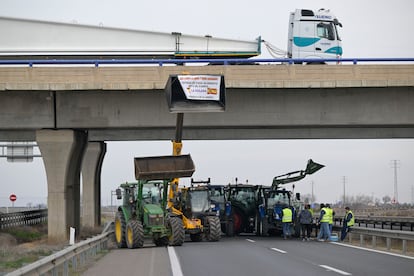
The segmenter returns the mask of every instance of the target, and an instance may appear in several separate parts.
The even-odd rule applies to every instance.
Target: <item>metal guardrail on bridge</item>
[[[46,209],[41,209],[37,210],[33,210],[25,211],[10,213],[0,214],[0,229],[2,229],[24,225],[33,225],[42,223],[47,221],[48,215],[48,210]]]
[[[300,64],[302,63],[307,64],[315,64],[332,63],[336,64],[349,63],[355,64],[369,62],[367,63],[383,62],[387,63],[414,62],[414,58],[343,58],[337,59],[333,58],[329,59],[294,59],[290,58],[268,59],[126,59],[106,59],[104,57],[101,59],[41,59],[26,60],[22,59],[8,60],[0,60],[0,65],[27,65],[31,67],[34,65],[93,65],[98,68],[101,65],[128,65],[149,64],[161,66],[169,64],[174,64],[179,65],[199,63],[204,63],[216,65],[244,65],[265,63]]]

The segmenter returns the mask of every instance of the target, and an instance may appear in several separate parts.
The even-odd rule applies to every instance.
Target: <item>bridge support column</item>
[[[106,144],[103,142],[89,142],[87,146],[82,164],[82,186],[83,184],[82,193],[82,221],[81,223],[83,227],[95,227],[101,225],[101,170],[103,161],[106,151]]]
[[[87,141],[87,133],[82,131],[66,130],[38,130],[36,133],[36,140],[43,158],[47,177],[48,187],[48,240],[54,242],[63,242],[69,240],[69,233],[70,227],[74,227],[78,233],[80,226],[80,172],[83,155]]]

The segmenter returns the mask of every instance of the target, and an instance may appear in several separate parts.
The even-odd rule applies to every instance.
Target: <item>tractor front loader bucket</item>
[[[137,180],[159,180],[179,178],[186,177],[191,177],[195,171],[195,167],[192,159],[190,155],[181,155],[177,156],[165,156],[143,157],[138,157],[134,158],[135,170],[135,176]]]

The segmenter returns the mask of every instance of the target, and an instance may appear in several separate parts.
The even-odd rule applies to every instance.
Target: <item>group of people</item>
[[[320,226],[320,230],[317,237],[317,241],[330,241],[335,213],[329,204],[324,205],[323,202],[320,206],[320,214],[316,224]],[[306,204],[303,210],[299,214],[299,222],[301,226],[301,232],[302,240],[306,241],[310,240],[312,230],[313,220],[313,212],[309,204]],[[282,215],[283,235],[284,239],[285,239],[291,236],[290,229],[292,223],[293,217],[293,213],[291,208],[285,207],[282,211]],[[347,233],[350,232],[355,220],[353,213],[348,206],[345,209],[346,213],[344,217],[340,240],[343,241],[346,237]]]
[[[332,231],[333,221],[335,213],[331,207],[330,204],[326,204],[326,205],[322,203],[320,206],[320,213],[318,221],[318,223],[320,226],[320,230],[317,239],[319,241],[328,241],[331,239],[331,235]]]

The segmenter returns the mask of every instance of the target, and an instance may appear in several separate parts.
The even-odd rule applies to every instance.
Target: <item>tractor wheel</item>
[[[268,224],[266,220],[265,219],[261,219],[263,220],[260,220],[259,225],[260,230],[259,233],[260,236],[268,236],[269,234]]]
[[[202,239],[201,233],[196,233],[198,234],[190,234],[190,237],[191,241],[195,242],[199,242],[203,240]]]
[[[140,221],[134,220],[130,220],[127,225],[126,228],[126,241],[127,247],[131,249],[144,247],[143,246],[144,240],[144,230],[142,225]]]
[[[227,221],[226,226],[226,232],[225,232],[227,236],[231,237],[234,236],[234,226],[233,221],[229,220],[231,221]]]
[[[205,234],[208,241],[216,241],[220,240],[221,236],[221,228],[220,221],[219,217],[215,216],[209,216],[211,217],[207,217],[207,221],[208,225],[207,229],[208,229]]]
[[[185,237],[185,231],[183,225],[182,219],[178,217],[169,217],[167,221],[167,227],[170,233],[170,236],[168,237],[169,243],[169,245],[174,246],[180,246],[183,244]]]
[[[256,235],[259,236],[267,236],[268,234],[268,230],[266,218],[261,218],[259,214],[257,214],[256,219]]]
[[[116,213],[115,220],[115,235],[116,243],[118,248],[124,248],[127,246],[126,243],[126,239],[125,235],[126,231],[126,223],[124,215],[121,210]]]

